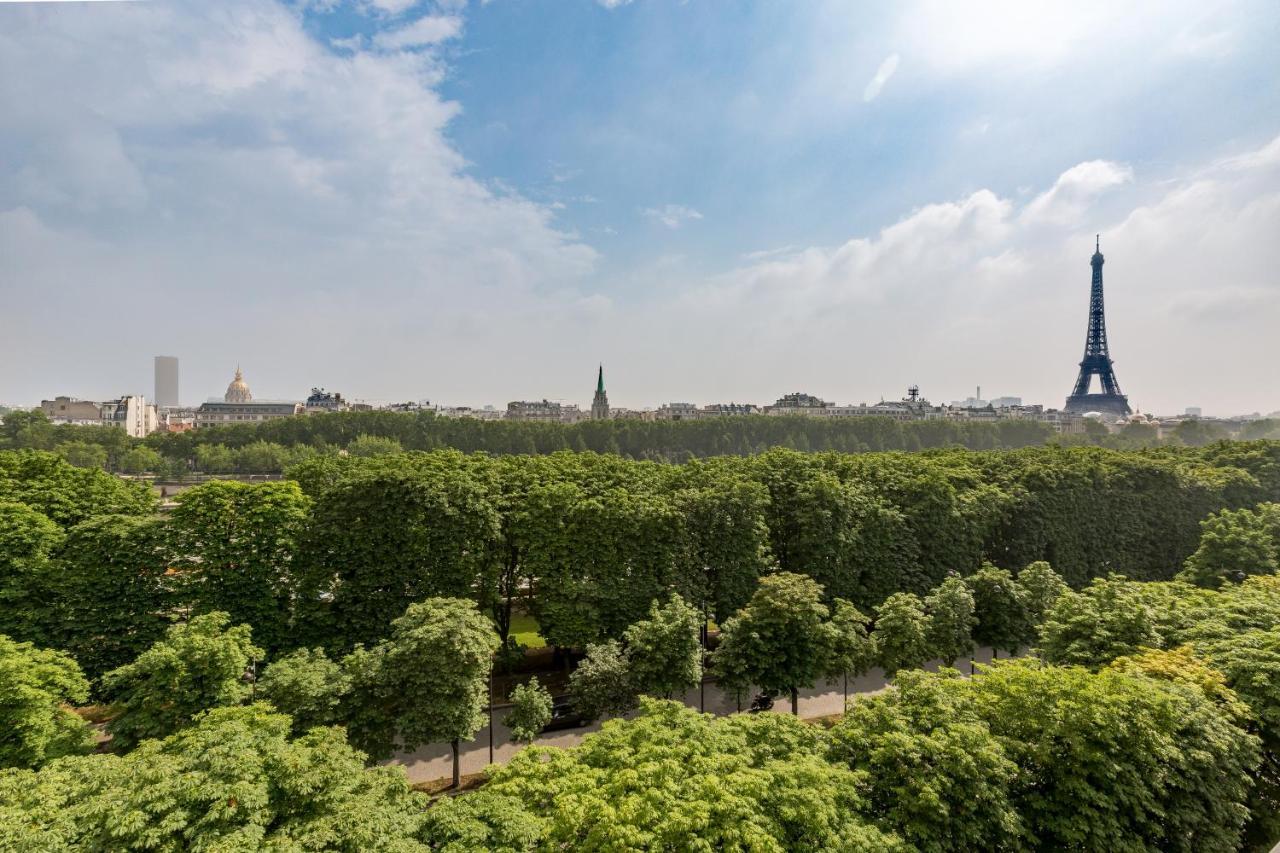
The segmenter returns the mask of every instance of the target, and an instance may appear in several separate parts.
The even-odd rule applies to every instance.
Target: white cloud
[[[417,5],[422,0],[364,0],[366,7],[374,13],[393,17],[401,14]]]
[[[93,4],[72,15],[40,7],[7,11],[0,29],[0,114],[7,116],[0,144],[0,293],[0,363],[18,363],[32,347],[49,347],[37,329],[58,327],[59,343],[41,375],[0,377],[0,399],[38,399],[59,382],[85,397],[145,388],[151,348],[174,348],[184,356],[184,394],[197,401],[227,381],[220,375],[241,358],[263,396],[297,396],[303,373],[362,396],[445,393],[457,379],[436,369],[491,334],[512,334],[528,322],[577,322],[594,304],[579,289],[597,262],[595,251],[556,227],[552,208],[472,179],[444,132],[458,108],[431,88],[439,61],[428,52],[335,53],[307,36],[297,15],[282,6],[250,0],[227,5]],[[103,329],[122,323],[156,330],[100,359]],[[506,357],[489,348],[469,356],[475,368],[499,376]]]
[[[898,66],[900,57],[896,52],[888,56],[880,65],[874,75],[865,88],[863,98],[864,102],[869,102],[878,97],[887,81],[892,77]]]
[[[672,342],[696,336],[705,347],[700,373],[724,378],[723,396],[741,395],[760,385],[793,391],[800,381],[812,392],[850,401],[897,395],[915,381],[936,399],[962,396],[977,383],[1051,405],[1060,405],[1072,380],[1084,333],[1094,231],[1101,231],[1106,265],[1109,332],[1121,386],[1142,409],[1168,412],[1199,404],[1221,413],[1280,406],[1270,367],[1280,355],[1273,330],[1280,322],[1280,286],[1273,275],[1280,259],[1280,164],[1278,140],[1219,163],[1142,181],[1124,165],[1092,160],[1065,170],[1050,187],[1023,204],[982,189],[957,200],[926,205],[873,234],[832,247],[815,246],[755,255],[737,269],[680,285],[675,307],[662,312]],[[674,366],[664,378],[679,393],[680,374]],[[743,373],[753,378],[746,388],[734,384]]]
[[[1014,69],[1031,70],[1047,69],[1091,55],[1110,55],[1114,45],[1124,45],[1145,63],[1166,55],[1185,56],[1218,54],[1232,39],[1231,31],[1222,28],[1222,21],[1231,17],[1221,3],[1207,3],[1202,0],[1137,0],[1127,3],[1022,2],[1018,0],[988,0],[978,7],[941,0],[926,0],[900,7],[896,36],[905,46],[902,51],[942,72],[955,73],[995,67],[1007,74]]]
[[[630,4],[634,0],[595,0],[599,5],[607,9],[611,10]]]
[[[435,45],[458,36],[462,29],[463,23],[461,17],[453,16],[436,15],[423,17],[403,27],[394,30],[379,32],[372,40],[377,47],[388,50],[394,50]]]
[[[644,216],[654,219],[670,229],[676,229],[689,222],[703,219],[703,215],[699,211],[682,205],[668,204],[658,208],[644,208],[641,212]]]
[[[1108,161],[1096,160],[1078,164],[1060,175],[1051,188],[1037,196],[1029,203],[1023,212],[1024,219],[1029,222],[1046,222],[1059,225],[1073,224],[1084,212],[1095,198],[1105,191],[1133,180],[1133,171],[1129,166]]]

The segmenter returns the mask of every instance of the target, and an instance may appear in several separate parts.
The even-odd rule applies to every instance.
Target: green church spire
[[[609,418],[609,406],[604,384],[603,375],[603,367],[601,363],[598,371],[597,386],[591,408],[591,416],[593,420],[605,420]]]

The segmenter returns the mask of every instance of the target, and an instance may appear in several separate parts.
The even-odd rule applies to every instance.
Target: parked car
[[[757,713],[773,709],[774,701],[772,696],[766,693],[760,693],[755,696],[749,709],[749,713]]]
[[[543,732],[548,732],[587,726],[592,721],[582,715],[577,709],[570,696],[563,696],[553,699],[551,720],[543,728]]]

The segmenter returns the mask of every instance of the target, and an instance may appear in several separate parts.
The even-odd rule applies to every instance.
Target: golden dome
[[[228,403],[242,403],[251,402],[252,396],[249,387],[244,381],[240,368],[237,367],[234,379],[228,386],[224,399]]]

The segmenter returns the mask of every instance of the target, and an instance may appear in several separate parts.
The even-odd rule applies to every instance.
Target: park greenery
[[[588,453],[496,457],[447,451],[316,457],[290,469],[290,480],[266,483],[214,481],[186,488],[163,514],[145,486],[38,451],[0,451],[0,631],[18,641],[69,651],[93,682],[147,650],[174,622],[217,611],[252,629],[255,644],[274,657],[299,648],[323,649],[331,658],[377,647],[410,605],[433,597],[471,600],[493,624],[508,664],[520,657],[511,632],[512,619],[532,617],[546,642],[569,651],[623,641],[641,669],[646,644],[670,645],[669,622],[725,625],[756,596],[760,578],[782,571],[810,578],[823,589],[820,604],[835,613],[846,605],[880,621],[891,670],[918,665],[925,645],[950,659],[966,656],[965,625],[972,620],[973,642],[1008,652],[1030,645],[1031,626],[1062,591],[1118,571],[1135,580],[1185,578],[1205,589],[1273,570],[1279,562],[1280,443],[1256,442],[1142,451],[1041,447],[1013,451],[843,454],[775,450],[752,457],[722,457],[673,465]],[[690,653],[669,671],[641,674],[640,691],[674,696],[696,679],[700,662]],[[918,615],[935,613],[927,632]]]
[[[430,804],[393,768],[361,769],[367,754],[357,750],[359,705],[398,702],[382,687],[351,681],[342,690],[350,710],[321,714],[332,723],[301,729],[279,705],[305,705],[343,679],[300,677],[323,653],[286,655],[268,669],[256,698],[224,692],[202,693],[204,708],[171,732],[128,744],[112,740],[108,754],[84,755],[86,724],[67,730],[62,747],[6,757],[10,770],[0,771],[0,841],[9,849],[51,850],[228,848],[446,850],[640,850],[684,847],[692,839],[723,850],[961,851],[979,849],[1263,850],[1276,836],[1280,709],[1280,577],[1270,574],[1210,590],[1180,581],[1140,582],[1111,577],[1060,595],[1037,627],[1037,655],[997,662],[964,679],[957,670],[901,669],[891,690],[859,697],[829,730],[780,714],[710,716],[664,700],[641,696],[637,716],[607,721],[602,731],[570,750],[531,746],[504,767],[491,768],[480,790]],[[428,707],[432,688],[483,689],[485,673],[428,665],[472,644],[466,625],[480,614],[469,602],[437,599],[409,608],[383,659],[413,650],[413,672],[390,677],[384,684],[420,683]],[[1078,610],[1074,598],[1092,598],[1103,623],[1126,611],[1152,624],[1143,647],[1099,646],[1062,662],[1062,627]],[[164,640],[143,657],[205,660],[212,644],[240,643],[239,631],[205,615],[201,643]],[[513,703],[514,737],[524,740],[548,717],[549,695],[534,681]],[[777,574],[757,605],[790,587],[798,593],[795,614],[814,611],[811,578]],[[465,695],[440,715],[478,728]],[[780,633],[758,655],[769,660],[796,638]],[[44,697],[44,714],[66,713],[56,688]],[[451,738],[447,722],[419,737]],[[2,648],[7,659],[31,655],[16,644]],[[1099,593],[1106,586],[1129,588],[1124,596]],[[876,628],[859,645],[875,647]],[[451,642],[440,627],[460,629]]]
[[[1280,838],[1280,444],[1257,442],[1134,451],[1047,446],[1000,452],[806,453],[783,450],[674,465],[587,453],[498,457],[449,451],[314,455],[275,483],[210,482],[189,488],[165,514],[143,485],[36,450],[0,454],[0,849],[647,850],[701,845],[703,850],[1264,850]],[[572,749],[527,747],[474,791],[434,802],[410,789],[401,770],[368,765],[433,742],[458,748],[484,726],[494,662],[510,637],[513,614],[531,618],[571,664],[570,692],[586,716],[619,717]],[[892,690],[858,698],[829,730],[783,714],[704,716],[673,702],[709,674],[729,691],[787,697],[877,667],[896,677]],[[530,743],[549,719],[551,696],[536,679],[512,694],[512,738]],[[977,644],[1024,656],[985,667],[923,671],[928,661],[966,661]],[[720,626],[713,651],[702,640],[709,623]]]

